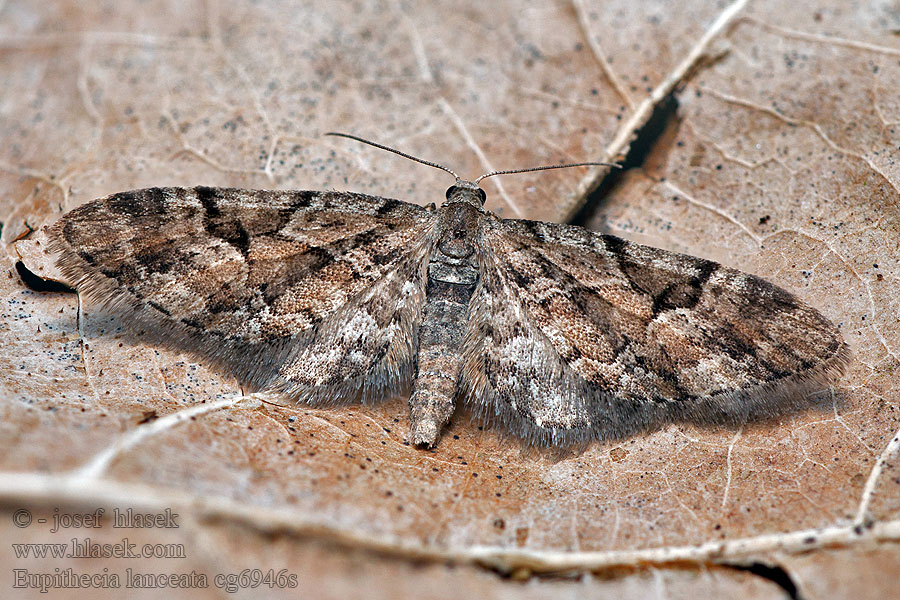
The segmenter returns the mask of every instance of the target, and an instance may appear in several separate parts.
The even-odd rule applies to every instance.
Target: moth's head
[[[443,170],[456,178],[456,183],[447,190],[446,195],[447,201],[441,206],[446,206],[455,203],[468,203],[481,211],[486,199],[486,193],[477,185],[481,180],[498,175],[511,174],[590,165],[595,166],[609,166],[621,169],[620,165],[602,162],[588,162],[541,166],[521,169],[505,170],[496,170],[482,175],[473,181],[467,181],[462,179],[452,170],[439,164],[421,159],[392,148],[378,144],[356,136],[342,133],[331,132],[324,135],[343,137],[357,141],[397,154],[413,161]]]
[[[446,191],[446,200],[443,206],[455,203],[463,202],[471,204],[476,208],[482,208],[486,200],[486,193],[475,183],[457,178],[457,182]]]

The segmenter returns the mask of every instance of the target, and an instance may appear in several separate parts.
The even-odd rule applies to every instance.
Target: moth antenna
[[[582,162],[580,163],[575,163],[556,165],[539,166],[530,168],[492,171],[477,178],[472,183],[476,185],[483,179],[497,175],[511,174],[529,172],[544,170],[557,169],[581,166],[607,166],[622,169],[621,165],[615,163],[599,162]]]
[[[421,159],[395,149],[365,139],[354,135],[336,132],[328,132],[323,135],[348,138],[377,148],[391,152],[416,162],[440,169],[454,176],[459,182],[461,179],[455,172],[439,164]]]

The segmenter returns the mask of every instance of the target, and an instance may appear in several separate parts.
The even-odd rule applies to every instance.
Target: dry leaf
[[[99,543],[184,544],[183,559],[22,559],[8,546],[0,555],[3,590],[13,585],[13,571],[201,572],[210,579],[205,595],[219,597],[213,576],[255,568],[298,575],[298,588],[266,589],[265,595],[337,597],[564,595],[696,597],[698,591],[726,596],[824,598],[861,593],[848,585],[871,555],[887,570],[898,563],[898,393],[900,266],[898,199],[900,12],[890,6],[762,3],[502,3],[454,5],[403,3],[142,3],[88,6],[73,2],[32,3],[0,2],[0,75],[4,91],[0,116],[0,217],[9,275],[0,279],[4,318],[0,351],[0,494],[5,506],[0,528],[11,542],[63,542],[91,537]],[[641,167],[609,178],[579,217],[593,228],[706,257],[759,274],[801,295],[838,324],[857,355],[849,374],[817,410],[732,431],[678,426],[616,444],[595,444],[579,455],[556,461],[520,452],[518,445],[459,417],[433,453],[416,450],[403,443],[408,424],[404,397],[378,406],[328,410],[292,409],[243,398],[233,381],[181,354],[130,343],[120,323],[79,308],[74,294],[29,292],[13,268],[20,254],[36,273],[34,241],[11,242],[85,201],[116,191],[159,184],[355,190],[420,202],[440,202],[451,181],[438,171],[320,133],[333,130],[355,133],[447,165],[467,178],[497,168],[609,158],[622,154],[657,105],[674,106],[661,114],[661,135],[643,129],[639,141],[652,147]],[[568,170],[490,179],[488,207],[506,215],[559,221],[576,213],[607,172]],[[15,511],[28,508],[36,519],[100,509],[179,512],[178,529],[70,529],[51,534],[48,525],[14,526]],[[499,578],[495,571],[518,578],[551,571],[524,584]]]

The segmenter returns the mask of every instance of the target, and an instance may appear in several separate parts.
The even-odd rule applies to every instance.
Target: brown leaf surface
[[[868,551],[887,567],[898,562],[900,492],[897,474],[900,237],[898,195],[900,13],[892,8],[772,3],[498,3],[449,6],[413,3],[138,3],[86,7],[68,0],[40,3],[0,2],[0,135],[0,209],[9,275],[0,279],[4,315],[0,356],[0,495],[6,507],[0,528],[13,543],[81,540],[183,543],[187,556],[173,560],[25,559],[3,550],[0,586],[12,586],[12,569],[102,571],[229,573],[246,568],[285,569],[299,576],[299,590],[321,597],[426,595],[643,597],[649,588],[673,598],[696,597],[698,589],[721,596],[776,597],[787,592],[759,575],[713,565],[779,565],[805,598],[827,597],[826,579],[848,583]],[[468,178],[496,168],[608,158],[622,153],[655,104],[673,90],[679,104],[642,168],[624,172],[585,217],[590,227],[706,257],[762,275],[804,297],[838,324],[857,355],[849,374],[814,411],[732,431],[678,426],[555,461],[528,453],[461,415],[432,453],[406,446],[406,400],[333,410],[288,409],[247,398],[228,377],[172,350],[131,344],[120,323],[79,307],[73,294],[29,292],[13,269],[19,254],[40,274],[38,238],[13,245],[14,239],[97,196],[146,185],[195,185],[356,190],[421,202],[441,202],[447,175],[321,132],[352,132],[447,165]],[[489,207],[505,215],[557,220],[573,213],[605,172],[569,170],[488,179]],[[38,516],[132,507],[157,513],[168,507],[182,515],[178,530],[77,528],[50,535],[48,525],[13,528],[14,511],[25,507]],[[484,566],[520,577],[537,570],[579,574],[519,583],[502,580]]]

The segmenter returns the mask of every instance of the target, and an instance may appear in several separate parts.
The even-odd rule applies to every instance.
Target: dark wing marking
[[[595,438],[617,438],[679,420],[719,423],[739,422],[752,415],[772,415],[803,404],[806,395],[841,374],[849,361],[849,351],[834,324],[791,294],[759,278],[698,258],[653,248],[571,226],[516,220],[489,220],[483,231],[482,280],[473,300],[463,380],[467,396],[478,412],[501,422],[533,443],[573,443]]]
[[[389,370],[403,370],[412,359],[408,322],[420,307],[416,289],[430,250],[428,239],[436,217],[424,208],[396,200],[338,192],[248,190],[198,187],[194,188],[156,188],[120,193],[87,204],[68,213],[47,230],[60,269],[81,293],[142,328],[157,342],[188,350],[228,367],[240,380],[259,388],[277,386],[289,390],[290,378],[305,383],[333,382],[336,377],[356,377],[367,369],[378,369],[381,359],[390,358]],[[324,378],[296,363],[292,371],[278,374],[286,360],[296,359],[304,348],[313,353],[332,341],[335,319],[346,319],[367,302],[369,312],[379,311],[379,325],[403,322],[401,329],[344,349],[357,358],[349,362],[335,355],[340,350],[329,347],[332,367]],[[368,354],[369,362],[358,359],[358,353]],[[371,290],[384,294],[374,299]]]

